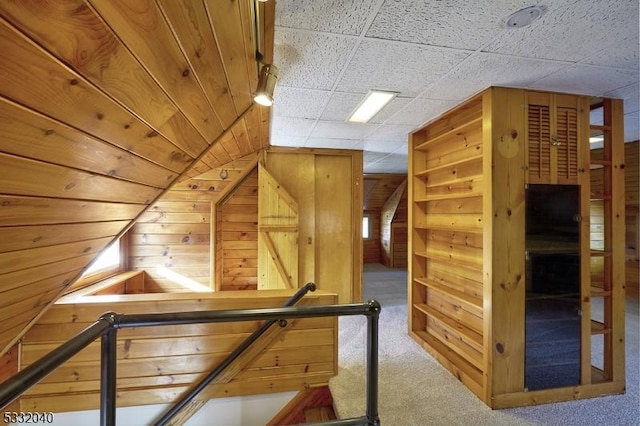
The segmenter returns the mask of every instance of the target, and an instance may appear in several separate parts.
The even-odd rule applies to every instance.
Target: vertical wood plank
[[[493,247],[491,255],[492,283],[490,300],[485,299],[484,307],[491,306],[491,314],[490,347],[485,349],[492,351],[491,387],[493,395],[520,391],[524,390],[525,311],[525,267],[524,263],[525,243],[525,209],[524,142],[523,138],[525,125],[522,107],[524,103],[524,91],[499,88],[492,88],[491,139],[492,167],[492,233]]]

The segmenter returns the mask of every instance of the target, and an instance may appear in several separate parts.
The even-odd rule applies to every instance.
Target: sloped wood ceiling
[[[403,181],[407,179],[407,174],[368,174],[364,176],[363,205],[364,210],[372,211],[373,210],[381,210],[384,204]]]
[[[181,181],[268,146],[269,111],[252,103],[251,94],[256,85],[258,68],[255,58],[253,0],[120,0],[14,1],[0,1],[0,354],[4,352],[88,265],[101,250],[130,227],[138,216],[173,183]],[[260,50],[268,62],[272,58],[274,2],[259,5],[262,28],[266,28]]]

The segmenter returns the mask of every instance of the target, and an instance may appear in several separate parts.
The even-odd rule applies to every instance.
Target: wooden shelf
[[[444,194],[433,195],[414,199],[413,201],[417,203],[423,203],[431,201],[435,201],[452,200],[463,198],[471,198],[475,197],[482,196],[482,193],[474,192],[465,192],[467,193]]]
[[[600,200],[604,201],[605,200],[611,200],[611,195],[605,194],[591,194],[590,199],[590,200],[595,201]]]
[[[458,301],[469,305],[478,309],[482,309],[483,303],[482,299],[475,297],[461,291],[452,288],[424,278],[414,278],[414,282],[415,282],[438,292],[446,295]]]
[[[607,125],[590,125],[590,129],[593,130],[607,131],[611,130],[611,127]]]
[[[609,382],[610,380],[605,372],[601,369],[597,367],[592,365],[591,368],[591,383],[602,383]]]
[[[481,353],[483,352],[483,338],[481,334],[452,319],[435,309],[425,304],[415,304],[414,307],[432,319],[442,324],[453,333],[456,333],[463,342]]]
[[[482,116],[467,122],[450,130],[420,144],[415,147],[415,150],[423,151],[427,146],[437,143],[438,141],[446,139],[447,137],[461,133],[470,129],[475,125],[479,125],[481,129],[482,121]]]
[[[592,165],[607,166],[611,166],[612,164],[613,163],[609,160],[591,160],[590,163]]]
[[[467,163],[471,163],[475,161],[482,160],[483,155],[478,155],[452,162],[427,169],[422,170],[415,173],[414,176],[421,177],[430,173],[436,172],[444,169],[462,165]]]
[[[598,287],[591,287],[590,293],[590,297],[610,297],[612,293],[611,292]]]

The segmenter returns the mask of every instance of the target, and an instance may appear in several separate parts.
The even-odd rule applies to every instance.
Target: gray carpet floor
[[[375,299],[381,302],[379,354],[379,415],[383,425],[584,425],[640,425],[640,389],[639,334],[640,324],[637,299],[628,299],[626,307],[626,326],[627,390],[626,394],[575,401],[501,410],[491,410],[407,335],[407,312],[406,271],[388,269],[381,265],[365,265],[364,282],[364,300]],[[338,418],[360,417],[364,414],[366,319],[362,317],[341,317],[339,321],[339,373],[329,382]]]

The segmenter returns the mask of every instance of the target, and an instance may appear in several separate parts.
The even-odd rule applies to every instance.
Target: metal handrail
[[[270,320],[265,322],[248,337],[225,358],[222,362],[179,400],[156,421],[155,426],[162,426],[168,423],[173,418],[207,386],[215,379],[274,324],[277,320]],[[308,283],[299,289],[284,305],[286,307],[293,306],[310,291],[312,292],[316,290],[316,285],[313,283]],[[282,327],[286,326],[286,320],[280,320],[278,324]]]
[[[270,320],[276,321],[284,319],[363,315],[367,317],[366,405],[365,416],[326,423],[333,425],[350,425],[354,424],[379,425],[378,409],[378,321],[381,308],[377,301],[372,300],[367,303],[317,306],[271,308],[215,311],[180,312],[152,314],[120,314],[111,312],[103,314],[97,321],[72,339],[18,373],[0,386],[0,408],[4,408],[24,392],[97,338],[101,336],[101,377],[100,426],[115,425],[116,415],[116,354],[117,330],[121,328],[146,327],[172,325]]]

